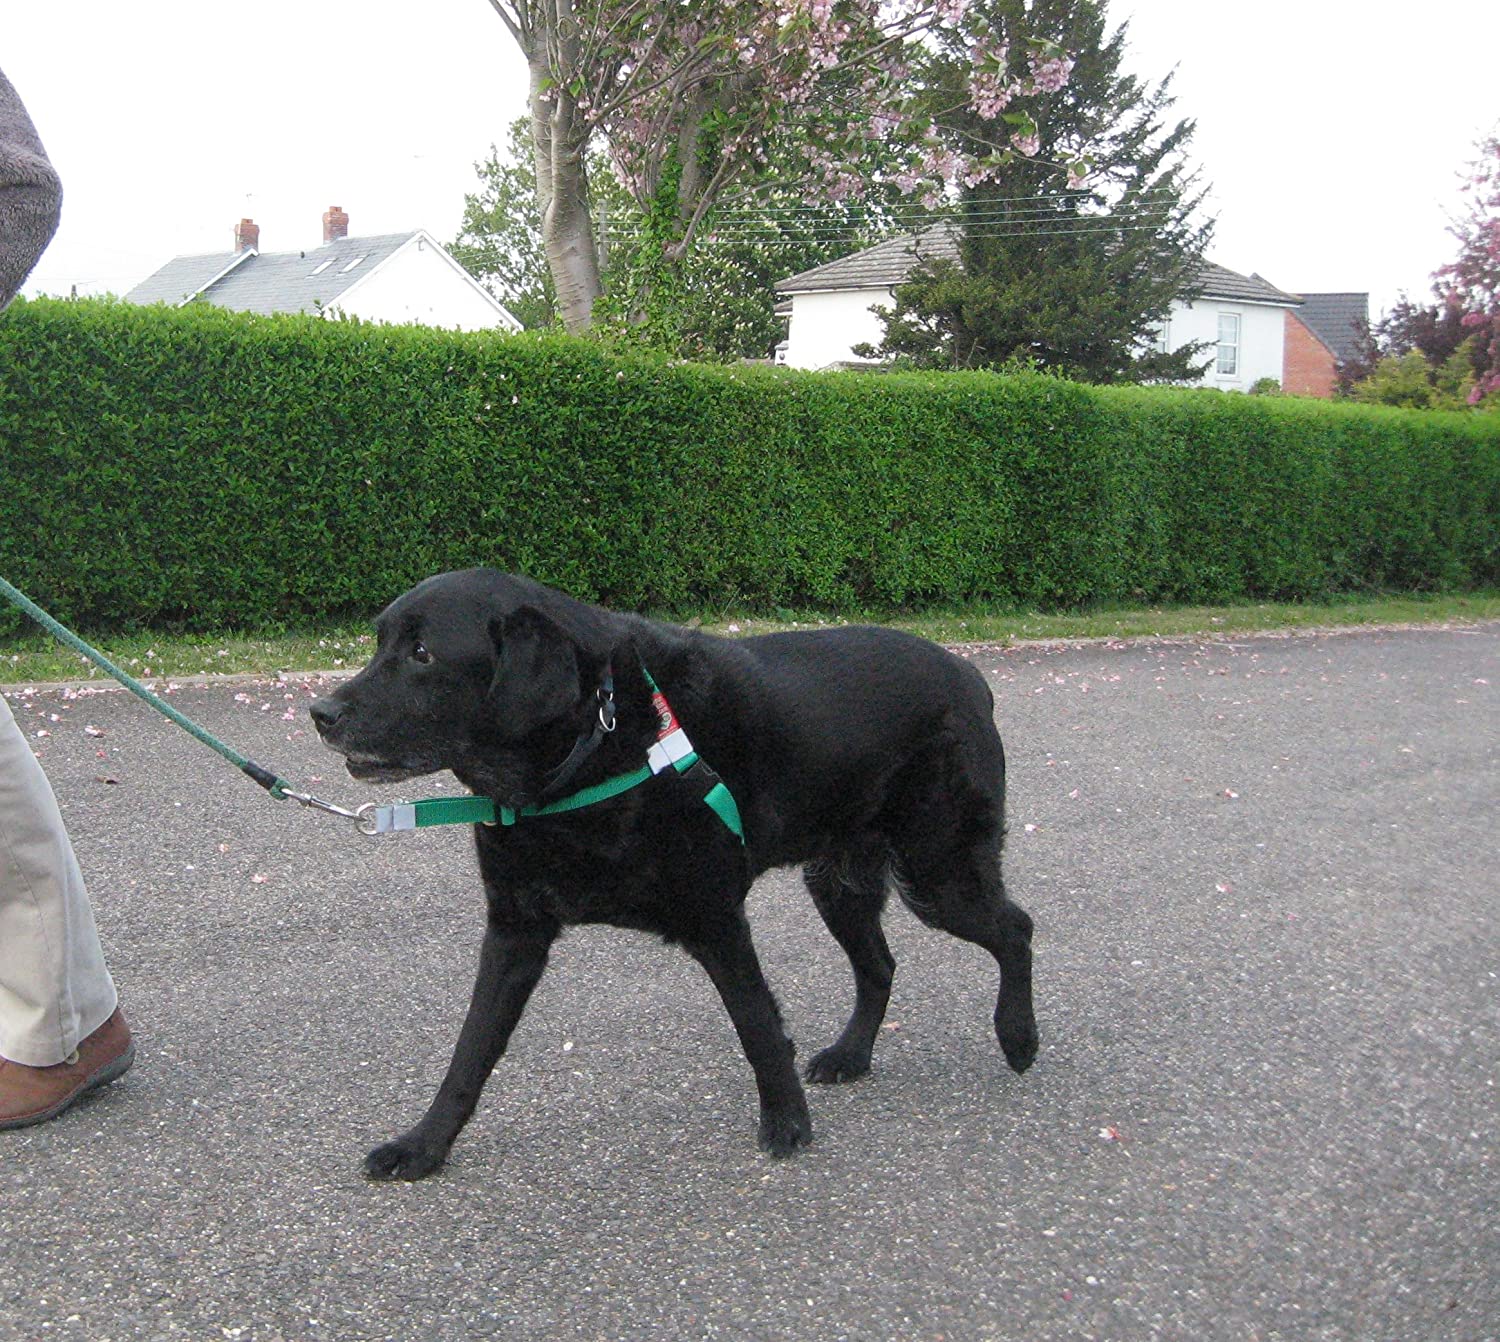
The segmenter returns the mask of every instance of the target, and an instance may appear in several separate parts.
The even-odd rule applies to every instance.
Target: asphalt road
[[[1475,628],[969,653],[991,677],[1012,768],[1008,883],[1036,919],[1040,1061],[1022,1078],[1006,1070],[989,1026],[996,972],[985,954],[922,928],[898,905],[886,917],[900,969],[874,1073],[856,1085],[813,1089],[814,1146],[787,1163],[757,1153],[753,1081],[708,981],[685,957],[643,937],[598,928],[569,934],[445,1172],[419,1185],[372,1185],[357,1172],[363,1152],[418,1117],[443,1071],[467,998],[482,910],[463,831],[362,839],[344,823],[277,803],[127,694],[13,696],[63,803],[141,1054],[129,1076],[52,1124],[0,1136],[0,1339],[311,1339],[689,1339],[910,1342],[1184,1339],[1486,1342],[1500,1337],[1500,877],[1500,624]],[[750,906],[763,961],[805,1057],[835,1035],[852,1001],[848,969],[791,873],[760,883]],[[365,799],[308,730],[309,685],[274,683],[180,688],[173,701],[261,762],[346,801]]]

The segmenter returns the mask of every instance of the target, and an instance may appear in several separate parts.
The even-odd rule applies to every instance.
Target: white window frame
[[[1215,372],[1217,377],[1236,378],[1240,377],[1242,332],[1243,328],[1241,313],[1220,311],[1217,317],[1217,332]],[[1232,323],[1232,339],[1225,340],[1226,321]]]

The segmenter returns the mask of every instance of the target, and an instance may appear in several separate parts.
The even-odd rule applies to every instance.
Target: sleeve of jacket
[[[25,108],[4,73],[0,71],[0,310],[9,304],[53,236],[60,217],[62,187]]]

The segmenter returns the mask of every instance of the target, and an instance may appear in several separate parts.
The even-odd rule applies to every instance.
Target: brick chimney
[[[323,229],[323,243],[327,244],[345,238],[348,232],[349,216],[337,205],[333,205],[322,215]]]
[[[234,232],[234,250],[236,254],[251,250],[258,251],[259,243],[259,227],[251,219],[242,219],[236,226]]]

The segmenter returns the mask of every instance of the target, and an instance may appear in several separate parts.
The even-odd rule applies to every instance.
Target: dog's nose
[[[325,696],[314,701],[309,708],[309,713],[320,733],[325,733],[333,728],[345,712],[345,706],[330,696]]]

